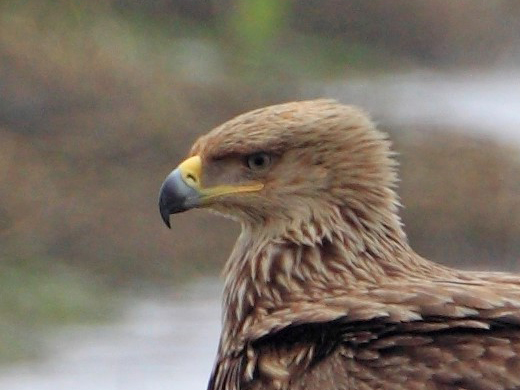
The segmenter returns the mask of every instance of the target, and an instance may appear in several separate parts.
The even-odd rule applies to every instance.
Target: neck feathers
[[[272,312],[286,308],[298,302],[321,301],[329,297],[379,284],[383,279],[407,274],[418,257],[411,251],[399,226],[390,225],[373,236],[362,235],[360,230],[350,230],[348,226],[325,235],[311,244],[282,239],[272,240],[257,236],[252,230],[243,230],[234,250],[225,267],[225,274],[223,347],[230,347],[231,340],[240,340],[239,335],[260,318],[266,318]]]

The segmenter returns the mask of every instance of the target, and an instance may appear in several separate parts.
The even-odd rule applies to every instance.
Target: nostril
[[[197,179],[196,178],[193,174],[189,173],[186,176],[187,180],[191,181],[195,183],[197,183]]]

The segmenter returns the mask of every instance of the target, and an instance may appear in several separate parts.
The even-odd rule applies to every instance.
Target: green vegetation
[[[33,356],[38,353],[41,346],[39,343],[41,332],[53,325],[59,325],[78,322],[92,322],[105,321],[112,316],[113,304],[113,294],[93,278],[63,265],[46,262],[17,258],[6,260],[4,257],[0,263],[0,361],[11,361]]]

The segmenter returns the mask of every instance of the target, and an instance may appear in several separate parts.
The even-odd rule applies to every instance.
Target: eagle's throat
[[[271,313],[281,310],[286,310],[296,303],[314,302],[333,297],[337,291],[358,290],[360,285],[377,285],[379,281],[389,276],[388,269],[393,274],[406,271],[406,264],[412,253],[406,242],[400,238],[400,232],[386,231],[383,245],[379,244],[377,248],[371,245],[376,242],[376,237],[359,237],[353,232],[345,234],[346,227],[320,238],[318,242],[305,243],[288,240],[261,238],[249,230],[243,231],[224,269],[225,278],[222,348],[232,350],[237,347],[242,335],[249,328],[269,317]]]

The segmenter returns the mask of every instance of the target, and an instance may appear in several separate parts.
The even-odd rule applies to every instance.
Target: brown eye
[[[269,154],[262,152],[258,152],[260,153],[255,153],[248,156],[247,155],[246,161],[247,165],[251,170],[255,171],[259,171],[267,169],[270,166],[271,162],[271,157]]]

